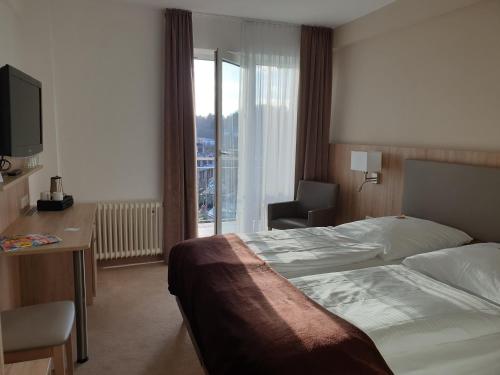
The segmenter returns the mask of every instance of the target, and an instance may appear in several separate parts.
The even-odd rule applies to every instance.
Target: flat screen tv
[[[43,149],[42,118],[42,105],[41,82],[18,70],[8,65],[0,68],[0,156],[25,157],[40,153]]]

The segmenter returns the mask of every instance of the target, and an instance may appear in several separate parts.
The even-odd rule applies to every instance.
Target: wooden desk
[[[21,362],[13,364],[6,365],[5,370],[5,375],[50,375],[50,358],[46,358],[32,361]]]
[[[84,251],[92,247],[92,235],[96,209],[96,204],[77,204],[63,211],[45,212],[38,212],[30,216],[21,216],[3,232],[2,236],[36,233],[45,233],[55,235],[62,239],[61,243],[45,245],[40,247],[23,249],[10,252],[2,252],[2,256],[15,256],[38,255],[71,252],[73,253],[73,271],[75,295],[77,354],[77,359],[79,363],[87,362],[88,358],[87,326],[85,268]]]

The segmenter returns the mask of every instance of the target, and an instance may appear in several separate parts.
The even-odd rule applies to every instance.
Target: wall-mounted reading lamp
[[[376,184],[380,184],[380,174],[382,167],[382,152],[374,151],[364,152],[366,151],[351,151],[351,170],[356,171],[360,171],[364,172],[365,177],[364,181],[360,186],[357,192],[361,192],[364,185],[369,182]]]

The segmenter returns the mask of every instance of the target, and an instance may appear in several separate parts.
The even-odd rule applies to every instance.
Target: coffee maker
[[[37,209],[40,211],[58,211],[63,210],[72,206],[74,202],[73,197],[64,193],[62,181],[62,177],[58,176],[55,176],[50,178],[50,192],[41,192],[41,199],[37,201]]]

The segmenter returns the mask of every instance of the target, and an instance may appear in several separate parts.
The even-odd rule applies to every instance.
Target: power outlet
[[[20,209],[23,210],[28,206],[29,206],[30,201],[29,199],[29,195],[24,195],[20,200]]]

